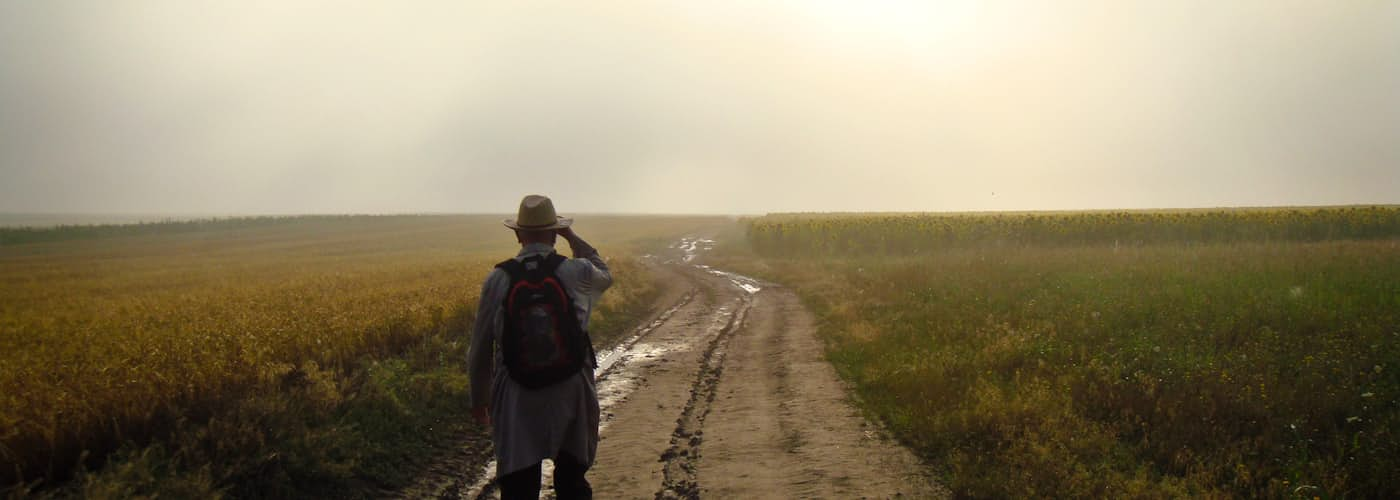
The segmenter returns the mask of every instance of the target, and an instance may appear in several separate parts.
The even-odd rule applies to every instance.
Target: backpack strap
[[[547,274],[553,274],[559,265],[567,259],[555,252],[545,255],[533,255],[520,260],[514,258],[503,261],[494,266],[506,271],[513,283],[525,277],[532,271],[543,270]],[[532,270],[526,264],[530,262],[538,262],[537,267]]]
[[[556,272],[559,266],[567,260],[567,258],[555,252],[544,257],[542,265],[548,274],[555,275]]]
[[[512,283],[520,279],[525,274],[525,267],[521,262],[512,258],[501,262],[495,265],[495,268],[501,269],[506,272],[509,278]]]

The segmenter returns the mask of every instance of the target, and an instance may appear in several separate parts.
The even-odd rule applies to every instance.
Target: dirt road
[[[597,461],[588,475],[598,498],[922,498],[946,496],[909,451],[888,440],[849,403],[845,387],[822,355],[822,346],[814,334],[813,318],[789,289],[691,263],[708,245],[708,240],[691,240],[677,244],[674,254],[657,258],[659,271],[669,274],[664,310],[613,349],[601,353],[598,380],[602,425]],[[437,484],[408,490],[407,497],[493,498],[494,463],[454,477],[436,477]],[[547,462],[545,497],[549,498],[550,469]]]

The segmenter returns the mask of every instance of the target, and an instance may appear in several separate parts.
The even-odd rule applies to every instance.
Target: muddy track
[[[600,355],[597,384],[602,415],[598,456],[588,476],[597,498],[925,498],[946,496],[946,491],[931,480],[926,468],[909,451],[892,442],[878,426],[867,422],[848,399],[849,391],[824,358],[822,345],[815,335],[815,320],[790,290],[691,262],[707,246],[704,240],[687,240],[675,246],[673,256],[658,258],[657,271],[668,274],[660,310],[630,336]],[[403,492],[409,498],[494,498],[494,464],[478,460],[453,463],[457,476]],[[552,465],[546,460],[542,498],[552,498]]]
[[[656,493],[656,498],[698,498],[700,493],[696,477],[696,463],[700,456],[704,422],[710,411],[723,370],[726,344],[733,332],[743,321],[752,303],[750,298],[744,297],[738,309],[729,319],[729,323],[710,342],[698,368],[695,380],[690,389],[690,398],[677,421],[676,428],[673,432],[670,445],[660,458],[663,463],[663,483],[660,491]]]
[[[748,318],[728,343],[725,364],[706,422],[697,474],[700,498],[838,498],[945,497],[947,492],[933,481],[928,470],[910,451],[893,442],[879,425],[867,421],[849,399],[850,391],[826,361],[822,344],[815,335],[815,320],[791,290],[770,284],[754,297]]]

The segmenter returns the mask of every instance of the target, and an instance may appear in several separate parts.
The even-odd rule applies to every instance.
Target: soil
[[[600,355],[598,386],[602,419],[598,456],[588,475],[597,498],[837,498],[946,497],[948,492],[931,478],[926,467],[911,452],[889,439],[879,426],[867,421],[849,400],[850,392],[823,357],[822,345],[815,335],[814,319],[790,289],[691,263],[699,253],[713,244],[709,240],[687,239],[653,262],[667,285],[655,314],[629,337]],[[478,438],[465,441],[458,452],[447,455],[414,485],[397,495],[404,498],[490,498],[499,496],[490,480],[495,469]],[[542,498],[550,498],[551,467],[546,463]]]

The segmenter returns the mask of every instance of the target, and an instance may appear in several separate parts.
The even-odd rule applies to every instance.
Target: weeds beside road
[[[984,497],[1069,496],[1396,496],[1400,467],[1400,252],[1396,240],[1293,242],[1202,242],[1187,240],[1136,245],[988,242],[941,246],[931,243],[906,248],[845,241],[849,234],[823,227],[856,228],[873,241],[939,241],[936,235],[910,232],[911,226],[848,215],[838,226],[819,215],[756,219],[749,228],[782,226],[795,239],[767,238],[756,256],[734,248],[718,264],[795,286],[819,316],[830,359],[857,390],[867,409],[887,422],[900,437],[941,468],[955,494]],[[808,240],[829,242],[806,251]]]

